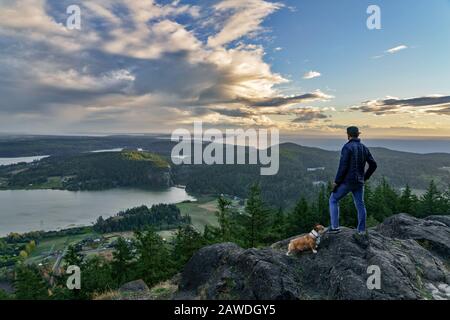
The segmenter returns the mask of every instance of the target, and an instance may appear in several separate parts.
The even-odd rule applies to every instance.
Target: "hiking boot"
[[[354,238],[356,242],[357,243],[364,248],[367,248],[369,245],[369,235],[367,231],[363,232],[358,232],[353,235]]]
[[[329,227],[327,233],[332,234],[337,234],[341,232],[341,229],[340,228],[334,229],[330,227],[330,229]]]

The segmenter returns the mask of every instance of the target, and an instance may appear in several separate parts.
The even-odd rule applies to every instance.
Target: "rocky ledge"
[[[430,217],[426,219],[417,219],[405,214],[400,214],[391,217],[375,228],[370,229],[367,237],[359,237],[354,230],[344,228],[340,234],[328,234],[323,237],[318,254],[302,253],[292,256],[286,256],[287,245],[290,239],[276,243],[269,248],[245,250],[232,243],[219,244],[203,248],[195,254],[186,266],[179,281],[179,287],[174,299],[224,299],[228,300],[315,299],[450,299],[450,217]],[[367,285],[369,266],[378,266],[381,273],[381,289],[369,289]]]

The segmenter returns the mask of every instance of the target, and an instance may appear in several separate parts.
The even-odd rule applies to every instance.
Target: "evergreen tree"
[[[383,178],[381,183],[381,187],[383,195],[384,200],[388,206],[389,208],[390,213],[389,215],[396,213],[398,213],[399,209],[398,200],[399,198],[397,192],[390,186],[385,178]]]
[[[384,196],[385,195],[383,186],[380,184],[375,188],[372,196],[370,199],[370,203],[371,213],[374,219],[375,219],[379,222],[381,222],[385,220],[385,219],[393,214],[393,212],[389,206]]]
[[[18,300],[44,300],[49,299],[47,283],[43,279],[37,267],[35,266],[29,266],[21,265],[16,267],[16,277],[14,283],[15,291],[15,295]]]
[[[8,293],[1,289],[0,290],[0,301],[5,300],[12,300],[13,296],[12,298],[12,295],[8,294]]]
[[[437,215],[445,213],[443,209],[443,203],[441,195],[433,179],[430,183],[428,188],[425,194],[421,198],[421,211],[419,215],[420,217],[424,217],[433,215]]]
[[[327,191],[326,187],[322,186],[317,197],[317,206],[316,211],[318,216],[318,220],[317,222],[325,226],[330,224],[329,223],[330,219],[329,206],[329,196],[331,192],[329,194]]]
[[[366,227],[369,228],[376,227],[379,223],[373,216],[372,214],[368,214],[366,222]]]
[[[407,213],[414,216],[416,215],[418,202],[417,196],[415,196],[412,192],[412,191],[408,184],[403,190],[399,199],[399,212],[406,213]]]
[[[202,235],[198,232],[191,226],[187,225],[179,228],[176,234],[173,242],[173,246],[172,255],[178,269],[184,266],[194,254],[198,250],[205,245],[205,240]]]
[[[75,246],[71,245],[69,245],[66,253],[64,256],[65,266],[66,268],[70,266],[76,266],[81,267],[81,266],[83,262],[83,256],[79,254],[79,253]]]
[[[222,242],[227,242],[231,240],[231,229],[230,231],[231,224],[229,214],[229,206],[231,205],[231,201],[228,200],[221,196],[221,197],[218,198],[218,210],[216,213],[217,219],[218,217],[219,229],[220,239],[218,239]]]
[[[444,192],[443,197],[443,202],[444,210],[443,210],[446,215],[450,215],[450,184],[449,184],[446,191]]]
[[[274,242],[278,240],[280,240],[286,237],[287,236],[286,227],[286,221],[285,214],[282,208],[280,207],[279,209],[275,211],[272,215],[272,220],[268,239],[270,242]]]
[[[314,215],[310,209],[308,203],[303,196],[297,203],[293,210],[290,214],[288,218],[289,224],[289,235],[292,236],[297,235],[311,231],[313,227],[317,222],[317,216]]]
[[[269,223],[268,214],[268,210],[264,206],[261,196],[261,191],[259,185],[256,184],[251,187],[248,199],[246,204],[245,211],[245,215],[243,221],[245,243],[247,247],[256,247],[263,244],[263,240],[267,232]]]
[[[150,287],[155,285],[161,281],[168,279],[174,272],[173,264],[167,247],[162,238],[151,229],[147,229],[145,232],[136,232],[136,246],[138,259],[136,265],[136,269],[138,277],[142,278]]]
[[[113,259],[111,263],[113,277],[116,279],[119,286],[124,283],[130,280],[130,268],[131,262],[133,258],[132,252],[129,244],[124,238],[120,237],[114,247],[115,251],[113,253]]]
[[[93,298],[96,294],[104,293],[118,288],[117,280],[113,276],[112,271],[111,264],[103,258],[99,256],[96,256],[83,263],[83,267],[81,277],[82,277],[81,288],[78,293],[78,299],[85,299],[89,300]]]
[[[218,228],[215,228],[209,225],[205,225],[203,235],[203,237],[206,243],[210,245],[218,242]]]

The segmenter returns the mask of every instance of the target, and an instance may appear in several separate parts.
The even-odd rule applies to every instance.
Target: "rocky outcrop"
[[[150,300],[150,290],[146,284],[143,280],[137,280],[125,284],[121,286],[115,298],[117,300]]]
[[[280,299],[450,299],[450,227],[437,216],[422,220],[401,214],[389,218],[377,227],[369,230],[368,236],[358,236],[354,230],[344,228],[340,234],[328,234],[324,236],[317,255],[308,252],[288,257],[286,252],[289,239],[275,244],[269,248],[245,250],[232,243],[219,244],[200,249],[189,262],[182,273],[175,299],[255,299],[259,300]],[[367,285],[369,266],[378,266],[381,272],[381,288],[370,290]]]
[[[449,227],[450,227],[450,215],[448,216],[431,216],[425,219],[426,220],[437,221],[442,223]]]
[[[176,283],[178,279],[175,277],[171,280],[166,281],[155,286],[150,289],[147,285],[143,280],[138,280],[127,283],[123,285],[116,291],[107,292],[101,295],[96,296],[94,300],[171,300],[173,296],[177,289]]]

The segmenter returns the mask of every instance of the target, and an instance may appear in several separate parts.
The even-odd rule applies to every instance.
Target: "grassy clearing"
[[[78,235],[64,236],[53,238],[43,240],[37,244],[36,248],[30,255],[27,260],[27,263],[35,263],[37,264],[43,261],[45,258],[58,251],[61,251],[68,246],[76,243],[82,240],[96,235],[96,233],[92,232]],[[56,259],[53,255],[49,260],[50,262]]]
[[[69,245],[75,244],[87,238],[101,236],[93,231],[78,235],[64,236],[42,240],[37,245],[35,250],[30,255],[27,260],[27,263],[33,263],[37,264],[42,262],[53,263],[56,258],[55,252],[64,250]],[[177,205],[183,215],[187,214],[191,216],[194,228],[202,233],[206,225],[218,226],[216,214],[216,201],[215,197],[203,196],[198,198],[198,201],[189,203],[181,203]],[[130,238],[134,238],[134,232],[117,232],[113,233],[101,235],[106,239],[106,243],[110,243],[119,237]],[[161,237],[167,240],[172,239],[176,231],[177,230],[166,230],[157,232]],[[88,255],[96,254],[95,251]]]
[[[153,163],[156,167],[161,168],[165,168],[169,167],[169,164],[164,158],[157,154],[145,152],[129,151],[125,151],[120,154],[126,159],[132,161],[147,161]]]
[[[189,215],[192,220],[192,224],[197,231],[203,232],[205,225],[218,226],[217,218],[215,214],[216,210],[216,200],[209,197],[207,198],[203,198],[196,202],[188,203],[182,203],[177,205],[183,215]]]

